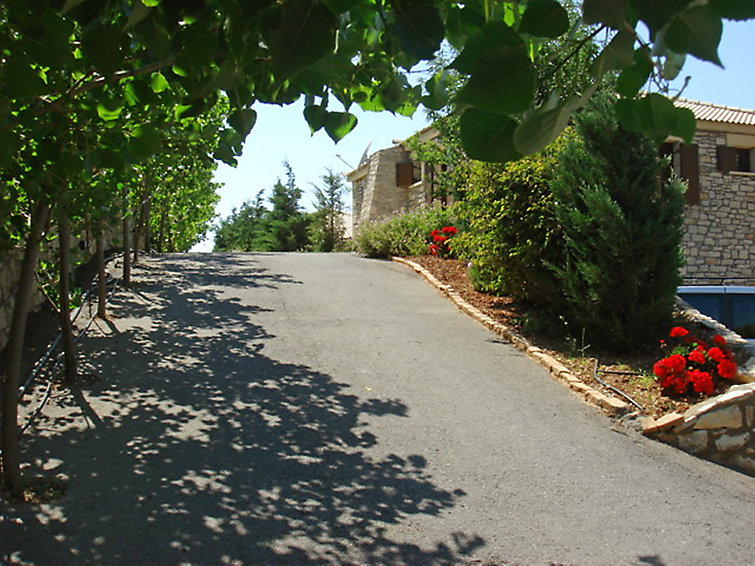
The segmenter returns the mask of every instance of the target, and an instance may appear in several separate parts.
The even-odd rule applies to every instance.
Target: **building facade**
[[[660,147],[660,152],[670,157],[674,172],[687,182],[683,243],[685,263],[682,273],[686,285],[755,285],[755,110],[734,109],[707,103],[679,99],[676,104],[691,110],[697,119],[697,130],[692,144],[687,145],[678,139],[670,139]],[[412,160],[412,153],[406,141],[400,141],[394,146],[365,157],[357,168],[346,175],[352,186],[352,226],[355,233],[363,223],[386,216],[400,210],[412,210],[435,201],[433,178],[437,173],[427,164]],[[422,141],[435,141],[438,137],[438,131],[428,126],[416,135]]]
[[[755,111],[730,108],[702,102],[679,100],[676,105],[692,110],[697,120],[697,130],[692,144],[688,145],[678,140],[670,140],[661,147],[661,152],[671,157],[675,172],[687,182],[683,243],[685,263],[681,271],[686,285],[755,285]]]

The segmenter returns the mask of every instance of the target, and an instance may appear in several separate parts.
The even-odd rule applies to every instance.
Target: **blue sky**
[[[335,145],[323,130],[312,135],[302,115],[302,102],[283,107],[260,104],[256,108],[258,115],[257,122],[246,141],[243,153],[236,168],[220,165],[214,179],[225,186],[220,190],[221,200],[215,211],[221,216],[227,216],[233,208],[254,197],[260,189],[270,189],[278,178],[284,177],[282,162],[286,158],[292,166],[299,186],[306,193],[301,203],[310,210],[313,199],[312,183],[319,184],[321,177],[329,167],[337,172],[346,172],[356,165],[369,143],[371,152],[392,145],[393,140],[404,139],[428,124],[421,107],[412,119],[388,113],[365,113],[355,106],[350,110],[357,115],[359,122],[356,129]],[[755,54],[755,19],[745,22],[726,22],[719,53],[725,69],[689,56],[680,77],[691,75],[691,80],[683,94],[684,98],[743,108],[755,109],[755,75],[753,61]],[[206,249],[212,245],[208,243],[199,247]]]

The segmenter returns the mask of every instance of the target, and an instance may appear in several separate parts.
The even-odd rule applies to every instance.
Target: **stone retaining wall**
[[[684,414],[672,413],[657,420],[650,419],[644,423],[644,432],[660,440],[678,447],[694,455],[720,463],[755,476],[755,383],[733,385],[726,393],[709,399],[690,408]]]
[[[22,248],[14,248],[0,255],[0,353],[5,347],[8,340],[18,280],[23,253]],[[40,261],[57,262],[58,252],[58,238],[51,240],[45,240],[40,255]],[[112,248],[120,245],[120,234],[117,230],[106,232],[106,248]],[[89,261],[94,253],[94,242],[87,242],[86,251],[79,252],[78,260],[82,263]],[[38,287],[32,300],[31,311],[35,311],[44,303],[45,299]]]

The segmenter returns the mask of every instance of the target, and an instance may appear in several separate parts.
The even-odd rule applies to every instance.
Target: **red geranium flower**
[[[721,335],[717,334],[715,335],[714,335],[712,339],[714,343],[720,346],[725,346],[727,343],[725,339]]]
[[[708,357],[716,362],[720,362],[725,361],[727,357],[721,349],[717,347],[714,347],[708,350]]]
[[[672,337],[681,337],[681,338],[685,337],[689,335],[689,331],[682,327],[678,327],[678,326],[672,328],[669,335]]]
[[[691,351],[688,355],[689,360],[696,363],[700,365],[704,365],[707,361],[704,353],[704,349],[698,346],[697,348]]]
[[[431,244],[429,247],[429,251],[431,255],[437,255],[438,251],[438,246],[434,244]]]
[[[686,366],[686,360],[683,355],[677,354],[673,354],[666,359],[669,368],[671,372],[677,373],[683,371]]]
[[[693,388],[697,393],[710,394],[714,391],[714,386],[713,379],[710,373],[698,370],[693,370],[688,372],[690,381],[692,382]]]
[[[452,226],[447,226],[442,228],[442,232],[445,234],[450,235],[454,235],[458,232],[457,228],[456,228]]]
[[[733,378],[736,374],[737,370],[737,364],[729,360],[726,359],[719,362],[717,366],[717,370],[719,375],[725,379],[729,379]]]

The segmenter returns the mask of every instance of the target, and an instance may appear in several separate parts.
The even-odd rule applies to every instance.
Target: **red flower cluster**
[[[655,363],[653,369],[655,375],[660,379],[660,383],[664,390],[681,395],[687,392],[689,386],[696,393],[709,395],[715,390],[715,377],[726,379],[732,379],[737,371],[737,365],[733,360],[732,352],[726,347],[726,340],[718,334],[713,337],[714,346],[710,347],[704,342],[692,336],[688,330],[682,327],[673,327],[668,336],[678,339],[682,342],[672,350],[671,354]],[[661,347],[666,349],[667,345],[662,339]]]
[[[448,239],[458,233],[457,227],[447,226],[440,229],[435,229],[430,232],[430,238],[432,242],[429,247],[429,254],[441,257],[446,257],[451,253],[448,244]]]

